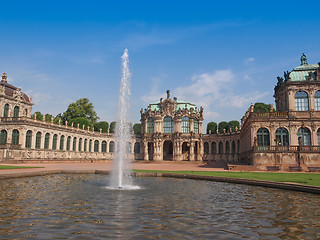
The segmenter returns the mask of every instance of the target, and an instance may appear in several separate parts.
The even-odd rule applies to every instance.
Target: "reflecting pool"
[[[108,177],[104,175],[87,175],[59,174],[39,177],[0,180],[0,239],[315,239],[320,238],[319,227],[320,216],[319,212],[320,200],[319,195],[274,189],[226,183],[183,179],[157,178],[136,178],[134,182],[142,188],[138,190],[108,190]]]

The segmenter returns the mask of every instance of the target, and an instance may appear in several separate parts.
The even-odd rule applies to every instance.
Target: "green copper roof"
[[[190,103],[185,101],[177,101],[177,105],[176,109],[177,111],[180,107],[181,110],[185,109],[189,109],[193,108],[194,110],[196,109],[196,105]],[[153,103],[149,104],[148,109],[150,109],[152,111],[156,110],[160,110],[160,102],[156,102],[158,103]]]
[[[305,81],[309,80],[309,74],[310,72],[315,79],[314,71],[315,72],[319,67],[319,65],[317,64],[305,64],[307,65],[302,65],[293,69],[293,70],[289,75],[289,76],[291,79],[291,81]]]

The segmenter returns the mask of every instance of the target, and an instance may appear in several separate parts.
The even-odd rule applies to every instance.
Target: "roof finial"
[[[2,82],[7,82],[7,76],[5,72],[4,72],[2,76]]]
[[[307,60],[307,58],[305,54],[303,53],[301,57],[301,65],[308,65]]]
[[[170,91],[168,90],[166,91],[167,95],[167,98],[170,98]]]

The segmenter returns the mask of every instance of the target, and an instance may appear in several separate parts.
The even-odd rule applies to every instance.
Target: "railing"
[[[280,152],[299,152],[297,151],[304,152],[309,152],[313,153],[316,152],[320,152],[320,146],[281,146],[256,146],[254,147],[253,148],[253,152],[257,153],[262,152],[273,152],[271,153]]]

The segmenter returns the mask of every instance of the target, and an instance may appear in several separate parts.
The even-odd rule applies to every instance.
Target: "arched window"
[[[132,147],[131,143],[129,142],[127,142],[126,147],[126,153],[131,153]]]
[[[223,143],[221,142],[219,142],[219,154],[223,154]]]
[[[190,121],[189,117],[186,116],[182,118],[182,133],[189,133],[190,131]]]
[[[99,152],[99,142],[100,141],[96,140],[94,142],[94,152]]]
[[[199,134],[199,123],[198,119],[194,119],[194,132],[195,134]]]
[[[20,107],[16,106],[14,108],[13,116],[14,118],[18,118],[19,116],[19,108]]]
[[[316,111],[320,111],[320,91],[317,91],[314,96],[315,104],[315,109]]]
[[[87,150],[87,139],[85,139],[84,142],[84,152],[88,151]]]
[[[276,131],[276,138],[281,146],[288,146],[289,144],[289,134],[287,129],[285,128],[278,128]]]
[[[229,141],[227,141],[225,146],[226,150],[225,153],[229,154],[230,152],[230,145]]]
[[[147,123],[147,133],[154,133],[154,119],[151,117],[149,117]]]
[[[5,130],[1,130],[0,135],[0,145],[5,145],[7,142],[7,131]]]
[[[9,109],[9,104],[5,104],[4,109],[3,117],[6,117],[4,118],[8,117]]]
[[[301,128],[303,127],[299,128],[298,133],[297,131],[298,140],[300,136],[302,140],[302,145],[306,146],[310,146],[311,144],[311,134],[309,129],[305,127],[306,128]]]
[[[317,132],[317,137],[319,147],[320,145],[320,127]]]
[[[308,95],[306,92],[302,91],[298,91],[297,93],[296,91],[295,97],[295,101],[296,111],[307,111],[309,110]]]
[[[48,133],[46,133],[45,136],[44,149],[48,149],[49,147],[49,142],[50,134]]]
[[[204,145],[204,152],[205,154],[209,154],[209,146],[208,142],[205,142]]]
[[[40,149],[41,145],[41,132],[37,132],[36,135],[36,140],[35,147],[36,149]]]
[[[31,148],[32,136],[32,131],[30,130],[28,130],[26,134],[26,137],[25,148]]]
[[[57,148],[57,134],[54,134],[53,137],[52,146],[52,150],[56,150]]]
[[[65,138],[63,134],[60,138],[60,145],[59,149],[62,151],[64,150],[64,138]]]
[[[240,151],[240,140],[238,140],[237,143],[237,153],[241,152]]]
[[[109,144],[109,152],[112,153],[114,152],[114,148],[115,144],[112,140]]]
[[[212,142],[211,145],[211,150],[212,154],[216,154],[217,153],[216,148],[216,142]]]
[[[70,151],[71,138],[69,135],[67,138],[67,143],[66,150],[69,151]]]
[[[173,133],[173,121],[172,117],[168,116],[167,115],[164,119],[163,124],[163,133]]]
[[[79,138],[79,140],[78,151],[81,152],[82,150],[82,138]]]
[[[135,154],[139,154],[140,152],[140,143],[138,142],[137,141],[134,145],[134,152]]]
[[[269,130],[265,128],[260,128],[257,132],[257,142],[258,146],[270,146],[270,139]]]
[[[73,140],[73,146],[72,150],[75,151],[76,151],[76,137],[74,137]]]
[[[12,132],[12,144],[14,145],[18,145],[19,143],[19,131],[16,129],[15,128]]]
[[[92,140],[90,138],[89,143],[89,152],[92,152]]]
[[[234,155],[236,152],[236,146],[235,141],[232,141],[232,154]]]
[[[101,148],[101,152],[107,152],[107,145],[106,141],[102,141]]]

